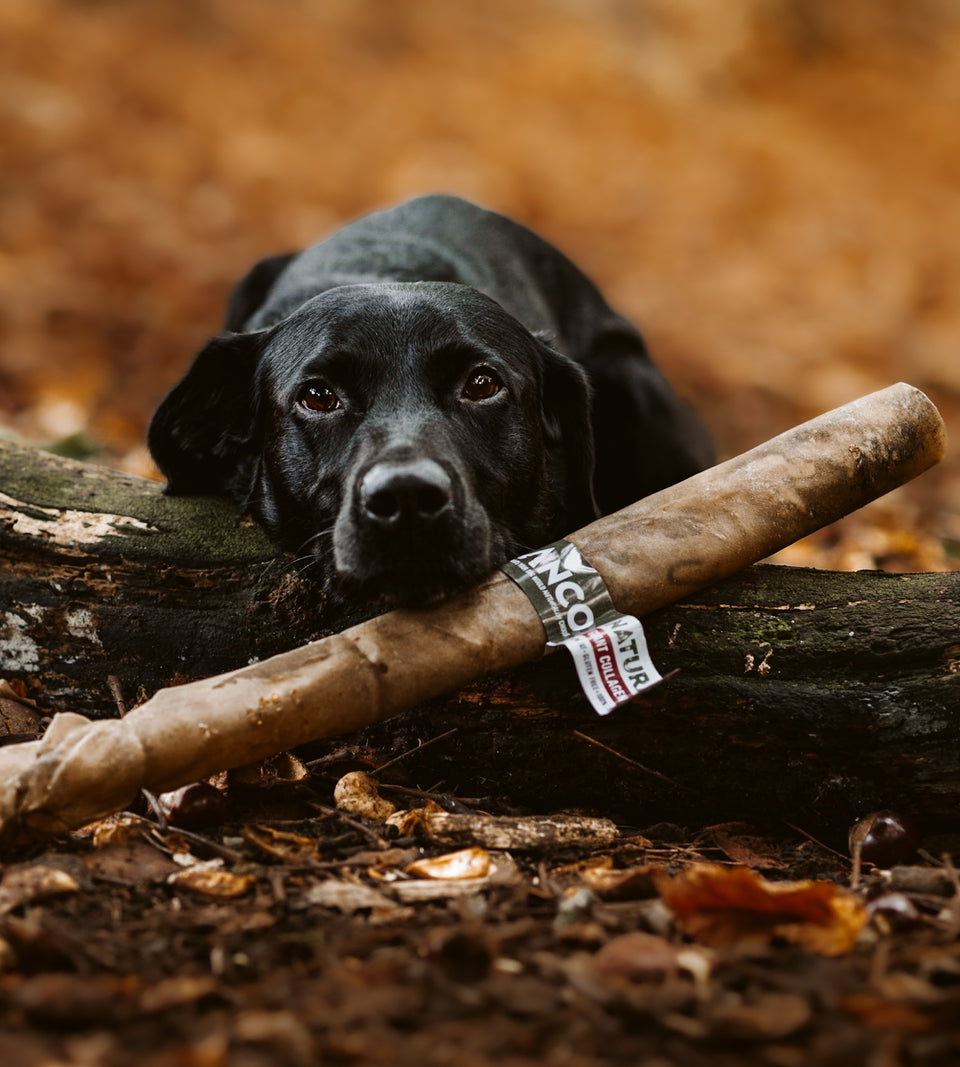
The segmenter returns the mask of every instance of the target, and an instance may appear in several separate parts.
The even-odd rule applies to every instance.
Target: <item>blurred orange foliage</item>
[[[960,140],[955,136],[960,80],[960,9],[949,0],[747,0],[735,5],[695,0],[460,0],[46,0],[4,0],[0,13],[0,422],[37,441],[85,430],[127,468],[149,471],[140,441],[151,409],[219,322],[229,285],[259,256],[309,243],[355,215],[421,192],[457,192],[520,218],[565,249],[644,330],[667,372],[704,412],[726,455],[740,451],[809,416],[902,378],[930,393],[956,434],[960,418],[960,303],[950,296],[960,285]],[[935,542],[960,541],[959,465],[951,461],[902,495],[892,526],[920,524]],[[936,549],[908,565],[951,565]],[[802,561],[822,561],[815,544]]]

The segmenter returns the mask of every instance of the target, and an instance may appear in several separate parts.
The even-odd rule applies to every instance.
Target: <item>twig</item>
[[[384,839],[360,822],[351,818],[341,811],[326,806],[315,802],[314,807],[325,815],[335,817],[345,825],[350,827],[363,835],[369,843],[378,848],[385,848],[388,844]]]
[[[674,787],[691,793],[698,796],[702,795],[698,790],[672,779],[660,772],[646,766],[603,743],[577,730],[572,730],[574,735],[600,748],[639,770],[664,782]]]
[[[408,750],[395,757],[376,768],[375,773],[380,774],[387,768],[415,753],[419,752],[423,749],[450,736],[458,731],[459,727],[453,727],[453,728],[424,742],[419,743],[416,747]]]
[[[851,862],[851,858],[845,854],[838,851],[827,845],[800,827],[796,826],[788,822],[783,823],[789,828],[825,850],[842,859],[846,862]]]

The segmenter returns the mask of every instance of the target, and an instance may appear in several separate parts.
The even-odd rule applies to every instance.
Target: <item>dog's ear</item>
[[[256,457],[257,420],[254,393],[254,374],[261,349],[262,334],[228,334],[214,338],[201,351],[186,374],[161,403],[151,421],[148,432],[148,446],[155,462],[168,481],[167,492],[176,495],[196,494],[233,495],[242,491]]]
[[[257,263],[237,284],[232,291],[229,299],[224,329],[231,332],[242,330],[253,314],[261,308],[279,276],[298,253],[285,253],[266,258]]]
[[[567,522],[571,531],[592,521],[600,515],[594,496],[594,445],[591,415],[591,391],[586,373],[577,363],[555,351],[538,337],[542,353],[544,370],[541,415],[544,437],[553,470],[565,481],[565,497],[567,505]]]

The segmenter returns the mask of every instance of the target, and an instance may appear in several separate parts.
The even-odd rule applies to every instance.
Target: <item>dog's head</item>
[[[315,556],[330,591],[382,604],[427,603],[475,582],[519,550],[540,544],[597,517],[592,488],[593,457],[587,381],[579,367],[527,330],[496,303],[469,287],[444,282],[340,286],[312,299],[277,325],[261,332],[223,335],[210,342],[159,408],[150,426],[149,445],[172,494],[225,494],[250,510],[282,548]]]

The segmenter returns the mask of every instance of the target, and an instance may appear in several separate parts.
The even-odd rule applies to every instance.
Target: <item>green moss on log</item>
[[[278,554],[258,525],[243,520],[234,507],[220,498],[166,498],[159,483],[84,463],[70,460],[0,439],[0,493],[15,503],[26,518],[41,523],[54,520],[48,512],[75,512],[119,517],[124,520],[108,524],[106,529],[89,542],[77,541],[59,546],[51,534],[49,546],[105,559],[120,556],[143,563],[171,561],[194,566],[236,565],[271,560]],[[36,527],[20,528],[11,520],[9,528],[0,527],[0,532],[13,543],[28,538],[37,545]]]

